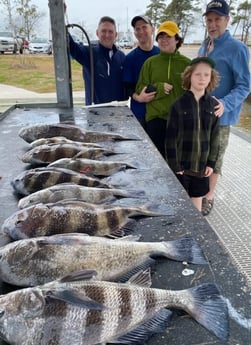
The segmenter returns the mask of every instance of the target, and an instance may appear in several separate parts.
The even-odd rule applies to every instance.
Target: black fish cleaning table
[[[169,211],[169,216],[139,218],[136,224],[135,233],[141,234],[141,241],[173,240],[188,235],[194,237],[200,245],[209,262],[209,265],[189,265],[164,259],[158,259],[153,275],[153,287],[176,290],[189,288],[204,283],[215,282],[229,305],[230,317],[230,335],[228,344],[235,345],[251,345],[251,291],[245,278],[234,265],[224,246],[206,220],[192,205],[186,193],[177,181],[175,177],[142,128],[133,116],[127,107],[117,107],[61,109],[42,105],[22,106],[18,108],[14,107],[7,112],[1,115],[0,128],[0,150],[1,154],[0,183],[0,226],[5,219],[18,209],[17,204],[18,200],[10,184],[11,180],[27,167],[20,159],[23,153],[29,148],[29,144],[18,137],[18,132],[22,127],[38,124],[49,124],[66,121],[71,121],[87,130],[111,132],[118,133],[125,136],[136,136],[141,140],[132,140],[103,143],[107,147],[116,150],[119,154],[105,158],[109,160],[124,161],[137,167],[137,169],[129,169],[124,172],[120,172],[108,178],[109,182],[124,189],[145,190],[145,196],[140,199],[122,199],[117,202],[124,205],[138,205],[153,204]],[[197,323],[183,312],[178,312],[164,332],[154,336],[146,344],[197,345],[216,345],[225,344]],[[2,282],[1,293],[6,293],[14,288]]]

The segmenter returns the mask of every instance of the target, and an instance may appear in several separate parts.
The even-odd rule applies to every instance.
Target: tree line
[[[145,13],[152,21],[154,26],[156,27],[162,22],[166,20],[172,20],[177,23],[180,29],[181,35],[184,39],[187,35],[192,33],[196,29],[204,27],[205,34],[206,36],[206,31],[202,15],[205,10],[208,1],[192,0],[174,0],[170,1],[160,0],[150,0],[147,6]],[[46,14],[44,11],[40,11],[38,7],[32,3],[32,0],[0,0],[0,7],[2,10],[2,16],[5,16],[4,22],[7,29],[18,35],[29,39],[36,35],[37,28],[41,20]],[[231,25],[235,28],[234,33],[236,33],[238,29],[240,33],[240,38],[244,43],[248,43],[250,27],[251,27],[251,1],[245,1],[229,0],[228,2],[230,9],[232,21]]]
[[[202,15],[205,11],[206,5],[209,1],[191,0],[174,0],[170,1],[158,0],[150,0],[145,13],[152,21],[154,26],[157,27],[162,22],[166,20],[172,20],[176,22],[180,29],[181,36],[185,39],[186,35],[194,30],[204,27],[204,33],[206,36],[206,31]],[[249,33],[251,25],[251,1],[245,1],[243,2],[235,0],[231,0],[226,2],[230,5],[230,12],[232,21],[231,25],[236,27],[234,33],[236,33],[238,29],[241,33],[240,38],[244,43],[248,44]]]

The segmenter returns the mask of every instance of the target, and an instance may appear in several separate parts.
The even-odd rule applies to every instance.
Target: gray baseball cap
[[[142,20],[146,23],[151,25],[152,27],[152,23],[150,19],[150,18],[144,15],[137,15],[139,16],[135,16],[132,20],[131,23],[132,27],[135,27],[136,23],[138,20]]]

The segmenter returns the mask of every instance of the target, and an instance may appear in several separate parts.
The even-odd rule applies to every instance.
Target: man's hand
[[[223,103],[219,101],[216,97],[213,96],[213,98],[219,103],[214,107],[215,113],[214,111],[215,116],[220,117],[223,115],[224,111],[224,107]]]

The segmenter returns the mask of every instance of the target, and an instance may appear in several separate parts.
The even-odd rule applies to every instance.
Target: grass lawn
[[[40,93],[55,92],[56,90],[54,68],[54,61],[53,56],[24,54],[23,55],[1,54],[0,57],[0,83],[22,88],[31,91]],[[80,66],[76,61],[71,61],[72,87],[74,91],[83,90],[82,66]]]

